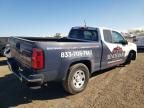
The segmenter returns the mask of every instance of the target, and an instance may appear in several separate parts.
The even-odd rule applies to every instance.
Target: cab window
[[[124,41],[125,40],[121,34],[117,32],[113,31],[112,32],[112,42],[115,43],[120,43]]]
[[[105,41],[111,43],[120,43],[121,45],[121,42],[125,41],[125,40],[121,34],[115,31],[105,30],[103,30],[104,38]]]

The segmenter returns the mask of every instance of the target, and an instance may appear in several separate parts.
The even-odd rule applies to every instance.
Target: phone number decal
[[[76,51],[71,51],[61,52],[61,58],[75,57],[83,57],[92,56],[92,50],[80,50]]]

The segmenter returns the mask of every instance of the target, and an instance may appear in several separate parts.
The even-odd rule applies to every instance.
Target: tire
[[[63,82],[63,86],[66,92],[70,93],[71,94],[76,94],[83,91],[86,87],[89,80],[89,70],[86,65],[82,64],[83,63],[79,63],[77,64],[76,64],[70,67],[69,72],[69,73],[66,78]]]
[[[130,52],[124,64],[125,65],[130,64],[132,59],[133,54],[134,53]]]

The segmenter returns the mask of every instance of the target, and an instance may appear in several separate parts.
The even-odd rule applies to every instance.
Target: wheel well
[[[74,65],[78,63],[82,63],[86,65],[88,67],[90,74],[92,69],[91,68],[91,62],[88,60],[81,60],[83,61],[78,61],[71,63],[70,68],[73,64]]]
[[[132,56],[132,60],[135,60],[136,58],[136,51],[132,50],[129,52],[133,54]]]

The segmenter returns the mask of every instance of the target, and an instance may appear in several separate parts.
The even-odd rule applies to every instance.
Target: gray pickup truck
[[[8,42],[8,37],[0,37],[0,56],[3,56],[4,51],[6,46]]]
[[[29,87],[34,88],[41,87],[43,84],[54,81],[58,81],[62,82],[65,89],[68,93],[75,94],[80,92],[85,89],[89,80],[90,75],[95,72],[115,66],[122,64],[130,64],[131,60],[135,60],[137,55],[137,49],[135,44],[126,41],[122,35],[118,32],[114,30],[105,28],[83,27],[73,27],[70,32],[68,36],[63,38],[58,39],[54,38],[18,38],[12,37],[9,39],[11,50],[11,55],[12,57],[8,59],[8,64],[11,71],[22,81],[26,83]]]

